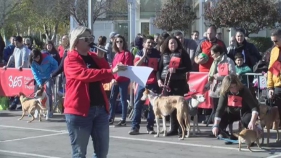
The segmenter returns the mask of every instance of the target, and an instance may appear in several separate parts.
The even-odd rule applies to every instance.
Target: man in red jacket
[[[108,153],[109,145],[109,125],[108,118],[109,106],[105,92],[101,84],[110,82],[113,77],[113,74],[119,71],[127,69],[125,65],[120,64],[111,69],[110,68],[107,62],[103,57],[90,52],[90,44],[95,40],[91,33],[91,30],[83,26],[79,26],[71,32],[70,49],[64,61],[64,69],[66,80],[66,91],[64,103],[66,121],[72,147],[72,157],[82,158],[86,157],[87,145],[91,135],[94,147],[94,157],[99,158],[106,158]]]
[[[129,132],[130,135],[135,135],[139,134],[140,125],[141,121],[141,116],[142,108],[144,104],[144,101],[141,101],[141,98],[145,89],[145,88],[149,89],[158,93],[159,89],[156,76],[156,73],[158,69],[158,64],[160,60],[161,57],[160,52],[153,48],[153,45],[154,41],[153,37],[146,37],[143,41],[143,46],[145,47],[136,54],[134,62],[135,66],[147,66],[153,68],[154,70],[150,75],[146,84],[146,88],[141,86],[139,84],[136,91],[136,95],[134,109],[134,115],[132,121],[132,128]],[[155,132],[153,128],[154,124],[154,120],[155,118],[152,106],[150,104],[149,106],[149,110],[147,120],[147,133],[150,134],[155,134]]]
[[[216,38],[216,28],[213,26],[212,26],[207,29],[207,38],[200,42],[195,53],[195,60],[194,58],[195,63],[199,64],[199,72],[209,72],[211,65],[212,65],[213,59],[211,56],[211,55],[210,51],[213,45],[217,44],[221,46],[223,49],[225,54],[226,52],[227,54],[227,50],[225,45],[224,42]],[[207,55],[209,57],[205,58],[201,58],[200,54],[203,53]]]

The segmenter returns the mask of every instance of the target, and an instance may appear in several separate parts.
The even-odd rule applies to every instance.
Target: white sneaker
[[[46,115],[46,120],[49,120],[49,112],[47,110]]]
[[[38,116],[38,110],[35,110],[34,117],[37,118]]]

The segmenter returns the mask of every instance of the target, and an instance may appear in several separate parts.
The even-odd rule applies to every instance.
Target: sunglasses
[[[123,43],[123,41],[116,41],[116,43]]]
[[[86,42],[94,42],[95,38],[95,36],[90,36],[88,37],[82,37],[78,38],[81,39],[85,41]]]
[[[272,41],[275,43],[279,42],[278,41],[277,39],[276,41]]]

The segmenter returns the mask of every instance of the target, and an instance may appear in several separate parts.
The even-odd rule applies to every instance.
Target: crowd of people
[[[275,104],[278,108],[281,117],[281,105],[280,101],[281,89],[280,66],[281,59],[279,54],[281,45],[281,30],[274,31],[271,37],[274,47],[267,57],[263,57],[254,45],[246,40],[244,29],[237,30],[235,36],[231,37],[228,47],[221,39],[221,35],[214,26],[210,26],[204,34],[204,39],[199,39],[199,31],[193,31],[190,39],[184,37],[183,33],[179,31],[169,34],[165,32],[153,36],[137,35],[130,49],[125,37],[115,32],[110,33],[108,43],[106,36],[99,36],[97,46],[108,51],[90,47],[95,42],[95,37],[90,29],[80,26],[71,32],[70,39],[66,35],[62,37],[61,44],[57,49],[52,41],[47,41],[45,50],[32,49],[30,39],[23,40],[21,36],[11,37],[11,44],[3,50],[4,69],[11,67],[19,69],[26,68],[31,68],[37,88],[46,85],[46,91],[49,97],[50,106],[46,118],[51,118],[53,114],[52,101],[52,93],[53,79],[63,72],[60,84],[65,84],[64,113],[72,147],[73,157],[85,157],[89,136],[93,140],[95,156],[101,158],[106,157],[109,146],[109,125],[127,126],[127,119],[129,86],[133,86],[135,90],[132,122],[129,134],[136,135],[140,133],[140,128],[143,106],[145,102],[141,100],[142,94],[146,88],[164,96],[171,95],[178,95],[183,96],[189,92],[188,79],[186,75],[189,72],[208,72],[208,81],[203,90],[209,91],[213,106],[213,110],[199,109],[198,113],[206,117],[202,121],[206,123],[210,116],[213,123],[212,131],[214,135],[223,134],[227,137],[232,137],[226,130],[227,126],[240,119],[245,128],[253,129],[259,113],[259,104],[254,95],[249,89],[249,84],[243,75],[249,72],[255,72],[255,67],[263,60],[268,66],[268,71],[264,70],[267,74],[269,98],[276,98]],[[129,78],[118,76],[117,72],[126,70],[128,66],[145,66],[153,68],[145,87],[136,84],[132,84]],[[177,121],[177,114],[175,110],[170,116],[170,130],[166,136],[182,134]],[[148,105],[147,122],[146,130],[148,134],[155,134],[154,127],[154,115],[151,105]],[[119,95],[122,110],[121,119],[115,124],[116,102]],[[9,110],[14,110],[19,102],[17,97],[13,96]],[[110,82],[112,84],[109,97],[104,90],[103,85]],[[234,99],[239,100],[236,104],[230,102]],[[171,67],[171,62],[176,62],[175,66]]]

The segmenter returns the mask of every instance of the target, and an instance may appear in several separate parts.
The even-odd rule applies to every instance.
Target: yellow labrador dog
[[[154,137],[159,137],[160,129],[160,125],[159,121],[160,117],[162,117],[163,123],[163,129],[164,133],[163,136],[165,137],[167,133],[166,123],[165,116],[167,116],[171,114],[176,108],[177,112],[177,119],[179,123],[182,130],[182,135],[180,139],[181,140],[183,140],[185,136],[186,126],[187,128],[187,133],[186,137],[189,137],[190,131],[190,126],[188,110],[188,105],[183,96],[160,96],[150,90],[146,89],[143,94],[141,100],[145,101],[148,98],[153,108],[156,120],[157,129],[157,133]]]
[[[36,99],[28,98],[22,93],[19,94],[21,104],[22,106],[22,114],[21,118],[17,119],[19,120],[23,120],[22,119],[25,115],[26,111],[27,112],[31,115],[32,119],[29,121],[27,122],[30,123],[35,120],[34,113],[36,109],[39,113],[39,120],[41,123],[41,118],[40,111],[45,109],[41,106],[40,102]]]

